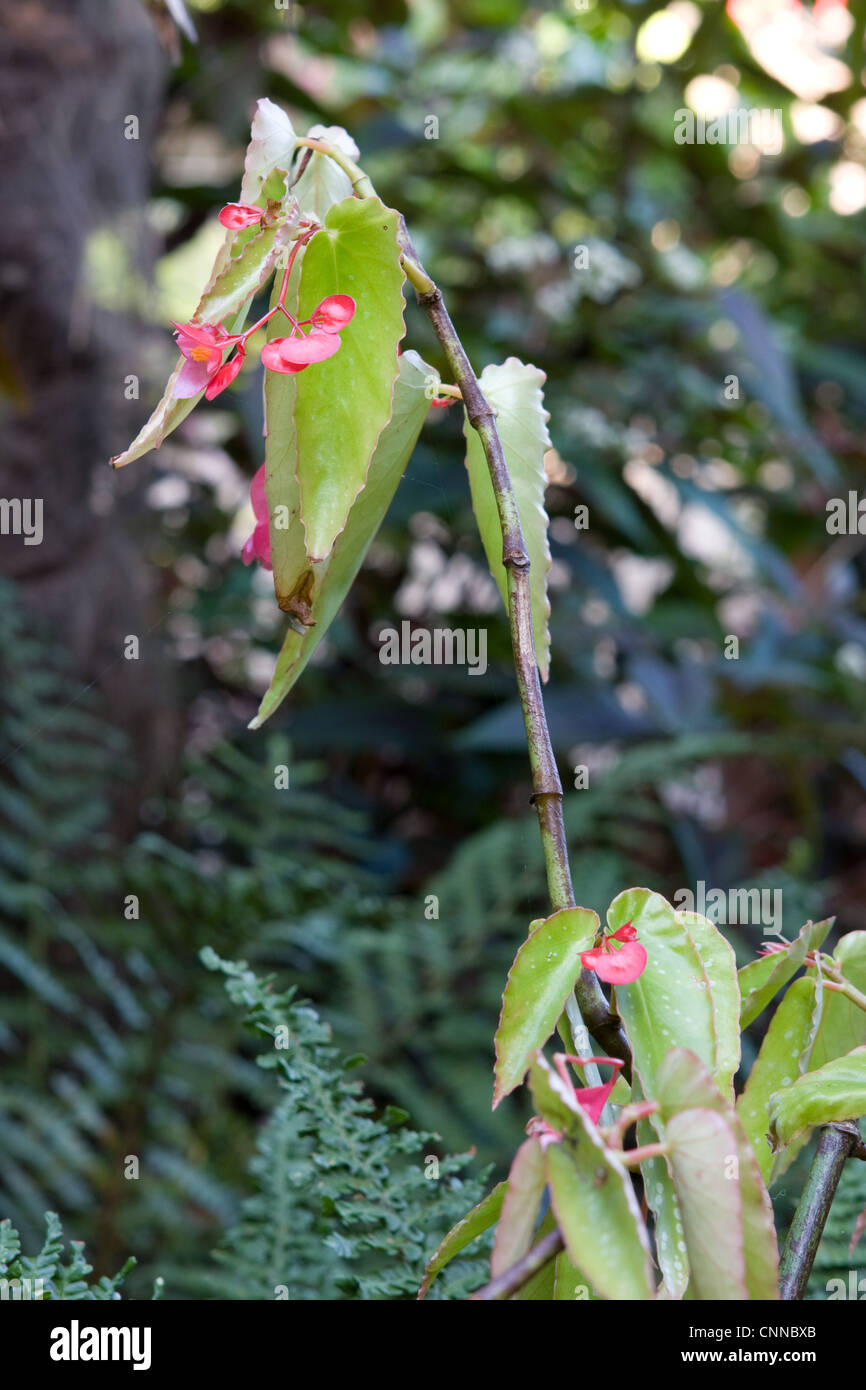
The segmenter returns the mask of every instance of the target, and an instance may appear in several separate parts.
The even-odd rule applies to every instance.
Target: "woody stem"
[[[782,1301],[796,1301],[803,1297],[831,1206],[847,1159],[863,1147],[856,1124],[836,1123],[823,1127],[809,1174],[790,1228],[780,1262],[779,1275],[779,1290]]]
[[[433,288],[417,292],[418,303],[426,312],[440,342],[453,379],[461,393],[469,422],[479,435],[493,487],[503,541],[503,563],[507,576],[508,610],[515,669],[532,774],[533,796],[541,835],[550,901],[554,911],[575,906],[562,807],[563,793],[546,719],[532,629],[529,581],[530,562],[523,535],[516,499],[495,417],[470,364],[438,288],[423,271],[404,226],[400,239],[412,263],[419,268],[421,280]],[[595,975],[583,970],[575,990],[582,1019],[606,1052],[623,1060],[628,1071],[631,1059],[628,1044],[615,1016],[611,1014]]]
[[[564,1241],[559,1229],[555,1229],[551,1231],[510,1269],[470,1296],[472,1301],[496,1301],[508,1298],[519,1289],[552,1258],[564,1247]]]

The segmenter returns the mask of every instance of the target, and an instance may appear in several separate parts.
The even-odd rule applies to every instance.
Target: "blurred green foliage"
[[[183,313],[204,273],[215,210],[236,195],[253,102],[265,94],[286,105],[296,125],[344,124],[384,200],[402,210],[477,368],[514,354],[545,369],[552,440],[548,495],[553,556],[549,719],[563,774],[578,901],[599,910],[627,883],[644,882],[671,897],[680,886],[782,888],[785,932],[834,911],[843,930],[866,928],[863,541],[826,532],[826,501],[858,487],[864,459],[864,327],[857,286],[866,248],[864,218],[842,210],[864,167],[862,20],[834,51],[851,81],[808,101],[766,73],[721,4],[691,5],[698,27],[674,62],[636,57],[636,38],[660,4],[520,4],[497,0],[272,5],[271,0],[199,0],[189,5],[199,32],[172,75],[147,218],[167,247],[157,272],[157,313]],[[105,813],[124,758],[101,709],[89,722],[34,640],[6,616],[4,733],[13,752],[1,771],[3,969],[13,981],[0,1026],[8,1060],[3,1202],[31,1239],[51,1203],[88,1238],[101,1271],[134,1250],[143,1279],[200,1264],[246,1193],[255,1118],[271,1107],[260,1072],[236,1045],[233,1020],[196,960],[202,945],[275,969],[321,1007],[342,1046],[365,1053],[376,1099],[400,1103],[451,1146],[505,1162],[525,1116],[490,1112],[491,1036],[507,964],[545,896],[506,630],[471,516],[457,409],[433,412],[378,541],[319,657],[267,734],[237,736],[266,682],[282,631],[268,576],[240,565],[245,484],[261,462],[260,382],[250,369],[216,406],[203,406],[153,460],[148,500],[161,526],[132,537],[162,574],[161,600],[188,710],[188,758],[165,772],[166,798],[142,806],[141,834],[129,848],[112,841]],[[401,670],[377,662],[376,627],[402,618],[488,628],[491,665],[483,682],[448,667]],[[702,78],[743,105],[782,111],[782,152],[674,142],[675,119]],[[149,325],[142,401],[126,403],[132,437],[173,361],[167,323]],[[410,305],[407,343],[444,368],[425,318]],[[131,1195],[117,1159],[140,1151],[157,1177]],[[92,247],[91,276],[116,283],[117,245]],[[731,930],[742,960],[760,943],[760,929]],[[273,765],[291,765],[291,791],[274,792]],[[141,921],[122,919],[127,893],[141,896]],[[571,789],[577,765],[589,768],[589,789]]]

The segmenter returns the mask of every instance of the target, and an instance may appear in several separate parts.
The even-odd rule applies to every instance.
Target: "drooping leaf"
[[[858,1119],[866,1114],[866,1046],[856,1049],[799,1078],[790,1086],[771,1095],[768,1109],[771,1137],[775,1145],[785,1145],[807,1132],[814,1126],[842,1120]]]
[[[769,1183],[773,1174],[774,1157],[767,1138],[770,1127],[768,1108],[770,1096],[784,1086],[790,1086],[800,1074],[801,1065],[808,1061],[809,1041],[812,1031],[815,1000],[815,985],[811,979],[802,979],[794,982],[787,991],[773,1017],[737,1105],[737,1111],[754,1151],[764,1180]]]
[[[735,1148],[728,1151],[725,1168],[716,1178],[716,1183],[738,1184],[740,1192],[746,1286],[751,1300],[772,1301],[778,1297],[778,1250],[770,1198],[749,1139],[730,1101],[724,1096],[703,1064],[691,1051],[675,1047],[668,1054],[659,1070],[657,1097],[660,1103],[665,1138],[669,1139],[668,1123],[674,1115],[684,1111],[713,1110],[724,1119],[735,1142]]]
[[[479,380],[488,402],[496,412],[496,422],[512,482],[530,564],[530,593],[533,634],[537,661],[543,681],[548,678],[550,641],[548,627],[550,607],[547,592],[547,578],[551,563],[548,539],[548,519],[544,505],[545,486],[544,455],[550,444],[542,392],[545,373],[510,356],[503,365],[487,365]],[[467,445],[466,457],[473,507],[490,569],[508,609],[507,576],[503,563],[503,543],[495,496],[480,437],[467,418],[463,421]]]
[[[742,1194],[740,1184],[726,1177],[731,1157],[737,1154],[736,1138],[726,1117],[710,1108],[687,1109],[673,1115],[665,1126],[666,1140],[670,1147],[670,1161],[681,1212],[691,1274],[690,1286],[699,1300],[748,1300]]]
[[[294,228],[294,219],[278,222],[254,234],[236,257],[229,257],[221,270],[213,273],[193,317],[195,322],[203,324],[224,325],[229,333],[237,332],[243,327],[252,297],[267,284],[287,246]],[[161,445],[164,440],[187,416],[204,395],[203,391],[191,398],[179,399],[174,396],[174,388],[185,360],[181,355],[168,381],[162,398],[146,423],[128,448],[111,460],[113,468],[121,468]]]
[[[707,986],[711,997],[716,1038],[716,1055],[715,1078],[720,1089],[726,1094],[732,1094],[734,1076],[739,1067],[741,1052],[740,997],[735,954],[729,942],[706,916],[691,911],[684,911],[679,914],[693,940],[706,972]]]
[[[301,618],[300,630],[288,629],[270,686],[250,727],[260,727],[282,702],[300,676],[340,608],[392,500],[429,409],[427,383],[437,375],[412,350],[401,355],[392,416],[377,445],[364,488],[351,509],[347,523],[326,561],[314,566],[307,560],[297,480],[293,471],[291,378],[267,372],[266,401],[268,432],[266,443],[267,479],[275,584],[281,607]],[[285,528],[278,526],[285,517]]]
[[[221,324],[228,321],[268,282],[278,262],[284,258],[296,226],[296,216],[265,227],[253,234],[236,257],[231,258],[222,272],[207,288],[194,315],[194,321]]]
[[[810,1069],[816,1070],[835,1058],[846,1054],[866,1043],[866,1012],[851,1000],[838,992],[825,989],[822,1014],[810,1055]],[[848,933],[841,938],[835,950],[833,958],[845,977],[862,993],[866,993],[866,931]]]
[[[283,255],[296,218],[286,191],[285,178],[280,178],[278,190],[270,190],[284,202],[282,219],[276,213],[271,227],[257,231],[227,231],[216,256],[208,281],[193,317],[197,323],[223,324],[230,333],[239,332],[246,320],[250,297],[262,287]],[[241,191],[241,201],[265,207],[266,187],[277,169],[285,174],[290,168],[297,138],[287,114],[267,98],[258,102],[245,159],[245,170]],[[180,400],[172,394],[184,361],[181,356],[169,379],[163,397],[131,445],[111,461],[114,468],[122,467],[155,448],[189,415],[204,394]]]
[[[581,970],[580,955],[592,946],[600,923],[594,912],[581,908],[561,910],[536,925],[519,949],[508,976],[495,1041],[496,1058],[493,1108],[522,1081],[534,1052],[543,1045],[552,1034]]]
[[[423,1298],[442,1269],[474,1240],[498,1221],[507,1189],[507,1182],[501,1182],[475,1207],[447,1233],[428,1263],[418,1295],[419,1300]]]
[[[296,147],[297,136],[289,117],[283,109],[266,97],[258,101],[251,128],[251,139],[246,151],[240,201],[249,204],[258,204],[264,189],[275,168],[285,172],[290,171]]]
[[[601,1298],[616,1300],[650,1300],[654,1294],[648,1238],[627,1170],[605,1146],[594,1126],[584,1119],[577,1138],[549,1144],[544,1153],[552,1205],[571,1262]]]
[[[579,1269],[573,1264],[566,1250],[562,1250],[556,1257],[554,1264],[554,1278],[552,1295],[553,1301],[598,1301]]]
[[[641,1166],[646,1202],[654,1217],[654,1236],[656,1257],[662,1275],[664,1296],[677,1300],[682,1298],[688,1285],[689,1271],[682,1220],[675,1189],[666,1159],[661,1155],[644,1160]],[[659,1137],[646,1119],[637,1126],[637,1142],[641,1145],[656,1142]]]
[[[404,335],[401,253],[397,240],[398,214],[376,199],[351,199],[330,207],[323,227],[307,246],[301,266],[299,300],[301,319],[307,319],[322,299],[335,293],[351,296],[357,305],[354,316],[342,333],[341,349],[333,356],[291,377],[295,393],[294,413],[296,462],[308,555],[313,562],[325,559],[345,524],[353,502],[363,486],[378,439],[390,419],[394,386],[398,373],[398,346]]]
[[[698,1055],[724,1089],[730,1091],[732,1072],[739,1054],[739,1041],[734,1042],[736,976],[731,947],[710,923],[690,913],[691,925],[663,897],[644,888],[635,888],[618,895],[608,909],[607,920],[613,930],[631,921],[647,953],[647,966],[637,980],[616,990],[617,1006],[632,1047],[635,1067],[645,1096],[654,1097],[657,1071],[671,1045],[683,1045]]]
[[[759,957],[739,970],[739,982],[742,999],[740,1026],[744,1029],[758,1016],[775,995],[797,972],[803,965],[807,954],[820,948],[833,924],[833,919],[827,919],[816,923],[810,922],[803,927],[795,940],[782,951]]]
[[[494,1279],[509,1269],[526,1254],[532,1244],[542,1197],[546,1183],[546,1172],[540,1143],[537,1138],[528,1138],[518,1149],[510,1168],[506,1194],[498,1224],[491,1259],[491,1274]]]

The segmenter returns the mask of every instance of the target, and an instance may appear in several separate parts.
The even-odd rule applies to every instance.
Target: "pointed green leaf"
[[[705,971],[712,1003],[716,1043],[715,1079],[721,1090],[728,1094],[733,1094],[733,1079],[739,1067],[741,1054],[740,995],[735,954],[729,942],[707,917],[694,912],[685,911],[678,914],[692,937]]]
[[[740,1025],[743,1030],[758,1016],[775,995],[796,973],[803,966],[807,953],[820,948],[833,923],[833,918],[815,923],[809,922],[803,927],[797,937],[784,951],[760,957],[740,969],[739,980],[742,1003]]]
[[[532,1057],[529,1074],[529,1085],[535,1112],[553,1129],[575,1138],[581,1131],[581,1109],[574,1097],[572,1090],[552,1067],[540,1050]]]
[[[840,993],[826,989],[821,1019],[810,1055],[809,1067],[812,1071],[823,1066],[828,1062],[866,1044],[866,1011]],[[848,933],[841,938],[834,952],[834,960],[846,978],[862,993],[866,993],[866,931]]]
[[[675,1047],[668,1054],[659,1070],[657,1097],[660,1103],[665,1139],[669,1139],[668,1124],[673,1115],[684,1111],[713,1110],[724,1119],[735,1142],[735,1149],[729,1152],[726,1167],[715,1181],[738,1185],[740,1190],[746,1286],[752,1300],[772,1301],[778,1297],[778,1250],[770,1198],[751,1145],[741,1122],[729,1101],[721,1092],[703,1064],[691,1051]]]
[[[502,1181],[475,1207],[447,1233],[428,1263],[418,1295],[419,1300],[423,1298],[442,1269],[475,1239],[495,1224],[500,1215],[508,1184]]]
[[[582,1274],[572,1262],[566,1250],[562,1250],[556,1257],[554,1267],[554,1281],[552,1295],[553,1301],[598,1301]]]
[[[689,1270],[681,1215],[671,1174],[666,1160],[662,1155],[645,1160],[641,1165],[645,1198],[654,1218],[654,1236],[656,1257],[663,1280],[662,1288],[666,1297],[677,1300],[682,1298],[688,1285]],[[637,1127],[637,1142],[640,1146],[657,1142],[659,1136],[647,1120],[642,1120]]]
[[[611,1150],[606,1149],[595,1127],[585,1121],[576,1140],[566,1138],[545,1148],[545,1160],[552,1205],[571,1261],[600,1298],[616,1300],[647,1300],[654,1297],[649,1242],[629,1175]]]
[[[815,1126],[836,1121],[858,1119],[866,1115],[866,1045],[830,1062],[824,1066],[801,1077],[786,1089],[775,1092],[769,1102],[770,1133],[774,1143],[780,1146],[788,1144]]]
[[[770,1127],[768,1108],[770,1096],[785,1086],[791,1086],[800,1074],[801,1060],[808,1061],[809,1041],[812,1029],[815,1000],[815,985],[811,979],[801,979],[792,984],[776,1010],[737,1105],[737,1112],[752,1146],[765,1182],[770,1182],[774,1167],[774,1157],[767,1138]]]
[[[497,1228],[491,1259],[491,1274],[494,1279],[509,1269],[526,1254],[532,1244],[540,1206],[546,1183],[546,1174],[541,1147],[537,1138],[528,1138],[518,1149],[510,1169],[506,1194]]]
[[[530,592],[533,634],[538,665],[543,681],[548,677],[550,644],[548,622],[550,607],[547,592],[547,578],[551,565],[548,537],[548,519],[544,505],[545,487],[544,454],[550,446],[542,389],[546,373],[511,356],[504,364],[486,366],[479,380],[486,397],[496,414],[496,420],[516,498],[522,528],[530,562]],[[507,577],[502,558],[503,543],[495,496],[480,437],[466,418],[463,423],[467,444],[466,457],[473,507],[490,569],[508,610]]]
[[[300,621],[300,630],[288,629],[270,686],[250,727],[260,727],[282,702],[300,676],[340,608],[394,496],[429,409],[426,384],[437,375],[412,350],[401,355],[392,416],[377,444],[365,487],[353,505],[346,525],[326,561],[313,565],[307,559],[292,446],[291,399],[286,389],[294,379],[267,372],[266,392],[267,440],[267,491],[272,522],[271,535],[275,584],[280,605]],[[285,518],[288,524],[283,528],[278,524]]]
[[[679,915],[663,897],[643,887],[622,892],[611,904],[607,916],[609,926],[614,930],[631,921],[647,953],[647,966],[637,980],[616,990],[616,1004],[632,1047],[635,1066],[645,1096],[654,1097],[657,1071],[671,1045],[687,1046],[702,1059],[721,1086],[728,1092],[739,1052],[735,965],[731,947],[711,923],[695,914]]]
[[[398,373],[397,347],[404,335],[401,253],[397,242],[398,214],[374,198],[361,200],[352,198],[329,208],[324,227],[307,246],[301,267],[299,305],[302,320],[308,318],[321,300],[332,294],[350,295],[356,302],[356,313],[342,333],[341,349],[331,358],[315,364],[291,378],[295,392],[296,466],[309,559],[324,560],[345,525],[352,503],[363,486],[376,444],[391,415],[393,390]]]
[[[730,1160],[737,1155],[736,1138],[725,1116],[710,1109],[688,1109],[672,1116],[665,1127],[666,1140],[670,1147],[670,1160],[682,1217],[691,1274],[691,1287],[699,1300],[748,1300],[743,1220],[743,1201],[740,1184],[725,1176],[730,1170]]]
[[[286,172],[290,170],[296,147],[297,135],[286,112],[269,99],[263,98],[258,101],[251,128],[251,139],[246,152],[240,201],[250,204],[258,204],[271,174],[276,169]]]
[[[279,261],[284,258],[296,228],[297,217],[293,217],[262,228],[247,241],[238,255],[230,259],[226,266],[204,293],[194,316],[196,322],[222,324],[237,313],[270,279]]]
[[[544,1044],[551,1035],[580,974],[582,952],[592,947],[600,921],[594,912],[581,908],[560,910],[536,926],[519,949],[507,979],[495,1041],[496,1060],[493,1108],[522,1081],[534,1052]]]
[[[350,178],[332,158],[314,151],[304,171],[293,190],[304,216],[314,215],[319,221],[323,221],[331,206],[352,196],[353,190]],[[359,159],[359,151],[353,140],[342,127],[315,125],[307,132],[309,137],[325,140],[339,148],[353,160]]]

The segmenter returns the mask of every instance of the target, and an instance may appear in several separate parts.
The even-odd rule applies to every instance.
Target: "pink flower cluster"
[[[292,267],[299,248],[315,233],[310,227],[296,242],[285,270],[277,304],[254,325],[240,334],[228,334],[222,326],[192,322],[175,325],[178,347],[185,360],[174,387],[174,397],[187,400],[203,391],[209,401],[221,393],[236,377],[242,368],[247,339],[276,314],[281,312],[291,325],[291,335],[270,340],[262,349],[262,361],[267,369],[280,373],[297,373],[334,355],[341,346],[341,333],[351,321],[356,311],[355,301],[348,295],[330,295],[321,301],[308,319],[297,322],[284,306]],[[250,204],[230,203],[221,210],[219,221],[229,230],[238,231],[261,223],[265,210]],[[237,349],[226,363],[223,358],[233,347]]]

